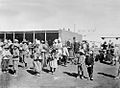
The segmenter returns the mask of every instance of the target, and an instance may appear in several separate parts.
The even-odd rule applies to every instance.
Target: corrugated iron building
[[[9,39],[13,41],[14,39],[18,39],[21,43],[23,40],[24,39],[25,39],[31,42],[32,42],[36,39],[42,40],[45,41],[49,41],[47,42],[51,45],[53,43],[54,39],[62,38],[61,39],[63,43],[64,43],[69,40],[72,41],[74,36],[75,38],[76,36],[76,40],[80,42],[82,41],[82,35],[80,34],[69,31],[56,29],[36,29],[30,30],[32,29],[27,30],[23,30],[23,29],[21,30],[9,30],[5,31],[7,30],[0,31],[0,39]]]

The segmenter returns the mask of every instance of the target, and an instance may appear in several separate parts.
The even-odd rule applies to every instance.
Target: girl
[[[57,64],[57,63],[56,50],[52,50],[51,53],[49,60],[50,70],[52,73],[53,75],[54,73],[55,72],[58,65]]]

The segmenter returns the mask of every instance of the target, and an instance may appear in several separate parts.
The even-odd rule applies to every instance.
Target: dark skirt
[[[2,70],[3,71],[8,71],[9,63],[9,59],[2,59],[1,65],[2,67],[1,66]]]

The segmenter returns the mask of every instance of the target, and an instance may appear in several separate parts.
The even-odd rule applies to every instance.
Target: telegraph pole
[[[74,33],[76,29],[76,24],[74,24]]]

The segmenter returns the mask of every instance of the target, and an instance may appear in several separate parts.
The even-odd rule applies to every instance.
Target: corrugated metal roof
[[[11,31],[11,32],[14,31],[52,31],[50,30],[55,31],[60,30],[58,29],[3,29],[5,30],[1,29],[0,28],[0,32],[4,32]]]

